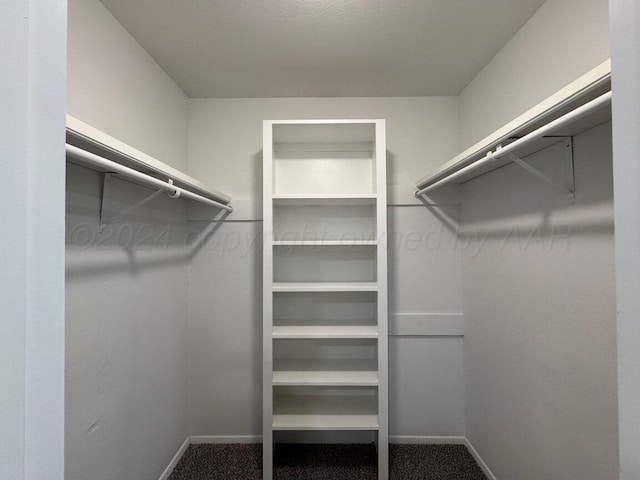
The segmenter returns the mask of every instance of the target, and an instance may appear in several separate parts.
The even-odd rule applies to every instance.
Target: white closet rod
[[[416,191],[413,195],[419,197],[432,190],[463,176],[492,161],[509,155],[519,148],[551,133],[555,130],[573,122],[578,119],[583,117],[604,106],[611,101],[611,93],[610,91],[539,128],[504,147],[496,149],[496,152],[489,151],[486,156],[435,182],[423,188]]]
[[[135,180],[139,182],[168,192],[171,198],[183,198],[199,202],[225,210],[229,212],[233,211],[233,207],[210,199],[197,194],[168,182],[163,181],[151,176],[112,161],[69,144],[66,144],[66,150],[67,154],[89,165],[106,171],[112,173],[117,173]]]

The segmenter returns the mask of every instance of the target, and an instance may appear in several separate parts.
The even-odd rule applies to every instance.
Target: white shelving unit
[[[378,479],[388,479],[388,394],[386,204],[386,149],[384,120],[303,120],[303,121],[264,121],[264,264],[263,422],[264,480],[273,478],[273,451],[277,432],[350,431],[370,432],[378,447]]]

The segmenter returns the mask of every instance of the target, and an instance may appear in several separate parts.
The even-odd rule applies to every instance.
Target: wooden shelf
[[[273,292],[353,292],[378,291],[378,286],[377,282],[273,282]]]
[[[361,415],[357,414],[341,415],[295,415],[277,414],[273,416],[273,430],[331,430],[377,430],[379,426],[377,415]]]
[[[370,338],[374,339],[378,337],[377,326],[274,326],[272,335],[274,339],[366,339]]]
[[[290,241],[286,240],[279,240],[277,241],[273,241],[273,246],[376,246],[378,242],[375,240],[332,240],[310,241],[300,240],[302,241],[294,240]]]
[[[377,194],[302,194],[298,195],[280,194],[272,196],[274,205],[363,205],[374,204],[377,199]]]
[[[227,204],[231,201],[231,197],[210,187],[196,179],[132,147],[70,115],[66,115],[66,135],[68,143],[137,171],[148,174],[152,174],[165,180],[168,178],[172,179],[175,185],[211,199]],[[78,163],[78,160],[68,156],[68,161],[86,167],[86,163]],[[108,172],[107,170],[91,167],[99,171]]]
[[[376,371],[273,371],[273,386],[378,386],[378,375]]]

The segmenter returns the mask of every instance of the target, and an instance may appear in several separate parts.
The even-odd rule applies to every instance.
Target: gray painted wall
[[[188,251],[185,245],[186,203],[161,196],[100,232],[98,228],[102,183],[102,174],[70,164],[67,171],[66,335],[66,480],[126,480],[130,479],[157,480],[187,435],[187,297]],[[113,179],[109,215],[115,214],[151,193],[150,189]]]
[[[98,0],[69,0],[68,49],[68,90],[67,113],[135,148],[183,171],[187,170],[187,98],[180,89]]]
[[[470,83],[460,95],[460,146],[462,151],[475,143],[609,58],[608,21],[607,0],[548,0]]]
[[[390,336],[389,341],[389,408],[390,436],[463,436],[465,430],[462,337],[456,336]],[[388,209],[389,241],[388,255],[389,301],[390,315],[412,313],[462,313],[462,301],[459,246],[454,233],[432,211],[421,205],[415,207],[393,206]],[[459,215],[459,207],[448,206],[447,211]]]
[[[64,192],[64,120],[66,28],[66,2],[62,0],[47,1],[0,2],[0,57],[2,61],[0,80],[0,102],[3,120],[0,132],[0,157],[2,162],[4,186],[0,208],[5,233],[0,238],[2,283],[0,290],[1,317],[0,326],[0,478],[10,480],[62,480],[64,476],[63,462],[64,394]]]
[[[465,323],[464,347],[467,437],[499,479],[524,480],[535,478],[600,480],[617,478],[617,444],[616,343],[611,127],[609,122],[574,138],[577,199],[573,205],[561,194],[513,164],[465,184],[462,213],[463,235],[472,247],[463,251],[462,263]],[[528,158],[536,165],[560,178],[564,145],[560,144]]]
[[[107,480],[126,479],[157,480],[188,434],[187,405],[187,312],[188,250],[185,244],[187,204],[161,196],[102,233],[97,232],[102,176],[77,166],[69,166],[67,181],[67,212],[66,445],[66,478],[70,480],[100,479]],[[186,169],[187,99],[182,92],[111,15],[98,0],[69,0],[69,24],[68,113],[134,147],[179,169]],[[148,189],[115,180],[112,192],[114,211],[122,210],[151,193]]]
[[[259,222],[221,223],[216,232],[197,253],[190,264],[188,305],[189,313],[189,422],[191,435],[261,435],[261,389],[262,353],[261,302],[262,226]],[[195,232],[207,227],[204,222],[193,222],[191,226]]]
[[[460,257],[454,233],[439,220],[438,213],[456,216],[458,207],[452,204],[439,209],[427,209],[412,197],[411,183],[424,170],[453,155],[457,149],[457,105],[453,97],[432,98],[260,99],[190,100],[189,153],[190,173],[206,182],[223,184],[235,198],[237,209],[193,258],[190,270],[189,314],[191,339],[190,366],[190,428],[193,435],[261,435],[261,224],[259,217],[262,201],[261,168],[262,120],[281,118],[387,118],[387,140],[390,169],[389,188],[395,202],[406,205],[389,207],[389,234],[393,237],[389,253],[390,313],[461,313]],[[390,340],[391,435],[464,435],[462,337],[434,338],[419,337],[395,337]],[[191,222],[192,228],[203,229],[203,223]],[[192,218],[204,218],[193,209]]]
[[[640,334],[640,268],[640,218],[637,213],[640,202],[640,109],[640,6],[636,0],[611,0],[611,13],[613,78],[614,97],[613,102],[614,175],[615,195],[616,253],[618,324],[618,374],[619,396],[620,462],[620,479],[625,480],[640,478],[640,401],[640,383],[639,354]]]

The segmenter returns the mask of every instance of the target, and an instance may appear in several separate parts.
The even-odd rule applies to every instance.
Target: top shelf
[[[132,147],[70,115],[66,115],[66,129],[67,143],[114,162],[137,171],[165,181],[170,178],[175,186],[186,189],[204,197],[225,204],[229,204],[231,200],[230,196],[212,188],[192,177]],[[70,163],[77,163],[73,158],[69,157]]]
[[[375,142],[375,131],[377,120],[323,120],[265,121],[273,126],[273,141],[275,145],[318,144],[363,144]]]
[[[481,162],[487,154],[527,136],[534,137],[536,132],[564,117],[579,108],[597,99],[611,90],[611,65],[609,60],[594,69],[546,99],[487,137],[444,164],[431,174],[419,179],[416,183],[418,190],[437,187],[446,183],[463,183],[503,166],[511,161],[507,158],[497,158],[489,162]],[[574,136],[611,119],[610,103],[601,106],[580,117],[564,123],[539,138],[532,138],[518,147],[517,155],[522,158],[541,150],[560,141],[565,137]]]
[[[272,192],[277,203],[292,201],[298,204],[311,205],[341,204],[346,201],[351,204],[359,200],[368,203],[376,197],[368,195],[377,193],[378,171],[376,157],[383,155],[380,146],[384,138],[378,138],[385,120],[308,120],[303,122],[291,121],[265,121],[265,129],[271,132],[271,136],[266,140],[270,145],[264,148],[269,152],[272,162],[267,176],[271,176]]]

